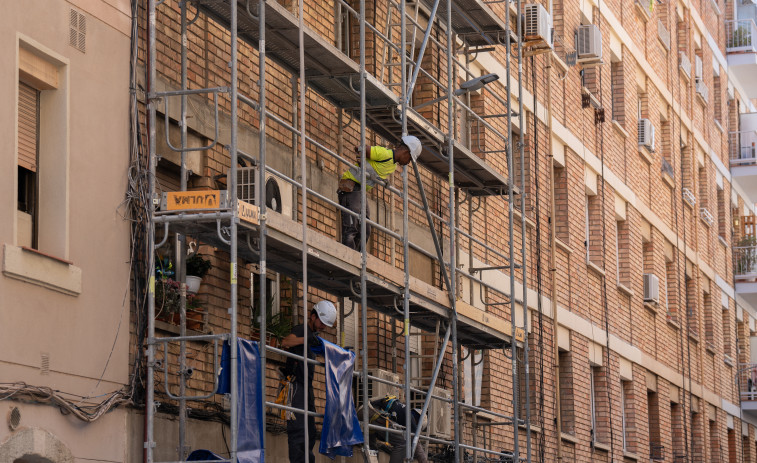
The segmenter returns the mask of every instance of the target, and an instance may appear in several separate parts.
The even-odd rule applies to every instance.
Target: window
[[[575,435],[574,389],[572,363],[572,356],[570,352],[560,351],[558,357],[559,376],[560,386],[560,399],[561,429],[563,433]]]
[[[629,248],[629,237],[628,222],[625,220],[616,220],[616,242],[617,276],[617,282],[626,287],[631,287],[631,282],[630,253]]]
[[[598,194],[590,195],[586,194],[586,215],[586,241],[587,261],[596,265],[602,262],[602,228],[601,199]]]
[[[725,463],[722,457],[721,452],[720,437],[716,420],[709,420],[709,435],[710,449],[711,461],[714,462]]]
[[[697,309],[698,305],[696,289],[696,280],[687,274],[685,285],[686,283],[687,322],[689,335],[697,339],[699,338],[699,330],[698,311]]]
[[[735,352],[733,350],[733,339],[735,336],[731,323],[730,311],[729,311],[727,306],[722,306],[722,319],[723,341],[723,348],[724,354],[732,359],[735,355]]]
[[[698,199],[700,208],[709,208],[709,200],[708,181],[707,170],[705,166],[701,166],[698,170],[699,192],[699,197]]]
[[[736,443],[736,433],[734,429],[728,429],[727,435],[728,441],[728,452],[727,461],[730,463],[737,463],[738,459]]]
[[[678,457],[685,456],[686,452],[684,441],[683,416],[683,408],[679,403],[671,402],[670,404],[672,443],[672,447],[671,449],[673,457],[673,461],[678,461]]]
[[[633,381],[621,380],[621,395],[622,425],[623,447],[624,452],[630,452],[634,453],[636,450],[636,428],[634,408],[634,400]]]
[[[37,180],[39,109],[39,102],[40,92],[36,89],[19,81],[18,89],[19,93],[18,102],[18,156],[17,179],[18,186],[17,213],[18,228],[17,235],[17,245],[34,248],[38,248],[37,229],[37,193],[38,189]]]
[[[699,400],[696,398],[692,398],[691,405],[692,412],[691,413],[691,431],[694,436],[698,436],[698,438],[692,439],[690,443],[692,451],[692,461],[704,461],[704,454],[705,440],[704,435],[705,431],[704,426],[704,414],[699,412]]]
[[[669,120],[662,120],[661,123],[660,138],[660,142],[659,144],[663,160],[664,160],[663,167],[663,171],[674,178],[675,176],[672,165],[672,154],[671,131],[671,125]],[[664,164],[667,163],[667,166]]]
[[[721,84],[720,80],[719,70],[714,70],[716,71],[713,75],[713,98],[712,100],[713,104],[713,108],[714,118],[717,125],[722,127],[722,109],[721,88]]]
[[[726,205],[724,188],[717,186],[717,210],[718,232],[719,237],[726,241],[727,228],[728,216],[727,218],[728,210]]]
[[[592,443],[609,443],[609,413],[608,392],[605,371],[602,367],[594,366],[591,369],[590,385],[591,389],[590,401],[592,430]]]
[[[32,48],[20,41],[18,52],[18,151],[16,179],[17,185],[17,245],[30,247],[60,258],[67,258],[68,248],[68,191],[67,187],[68,171],[68,100],[65,88],[65,73],[60,61]]]
[[[555,204],[555,211],[554,216],[557,238],[566,243],[569,243],[569,218],[568,181],[566,168],[555,165],[553,169]]]
[[[656,461],[663,461],[665,453],[661,435],[660,422],[660,413],[658,399],[658,394],[654,391],[648,389],[647,395],[649,442],[650,448],[650,459]]]
[[[611,102],[612,106],[612,120],[616,121],[622,126],[624,126],[625,101],[623,71],[623,64],[622,60],[617,58],[613,55],[611,63],[611,91],[612,98]]]
[[[703,307],[705,338],[707,344],[707,348],[714,352],[715,350],[715,332],[714,316],[712,306],[712,298],[710,292],[704,292],[703,299]]]
[[[678,299],[677,282],[678,282],[675,261],[666,259],[665,267],[666,271],[665,277],[666,301],[667,316],[673,321],[680,324],[678,311],[679,303]]]

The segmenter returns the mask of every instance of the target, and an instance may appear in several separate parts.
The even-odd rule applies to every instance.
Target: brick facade
[[[727,136],[710,123],[716,117],[727,127],[739,117],[726,94],[728,87],[712,74],[712,53],[706,40],[694,43],[692,14],[700,16],[722,49],[721,24],[704,12],[709,2],[694,2],[682,13],[675,2],[658,3],[649,16],[631,1],[612,0],[590,9],[587,19],[602,30],[603,66],[565,66],[583,10],[578,0],[554,0],[555,53],[523,59],[522,86],[540,105],[535,117],[531,100],[523,125],[511,133],[517,185],[526,196],[526,237],[521,236],[519,214],[509,223],[506,202],[500,196],[469,200],[461,195],[454,214],[461,229],[506,255],[511,225],[516,248],[525,240],[525,282],[530,291],[541,291],[543,305],[529,294],[529,317],[514,316],[519,324],[529,326],[530,382],[526,384],[521,371],[519,410],[525,411],[522,394],[529,390],[534,443],[532,457],[543,455],[545,461],[572,461],[641,461],[659,453],[669,462],[688,454],[690,461],[755,461],[755,426],[742,436],[742,421],[722,404],[740,404],[734,380],[739,363],[749,363],[750,324],[737,318],[735,300],[720,295],[733,285],[731,186],[713,161],[728,165]],[[228,31],[202,15],[190,29],[189,88],[226,86],[230,52]],[[359,122],[312,90],[307,90],[306,131],[312,139],[351,160],[360,132]],[[369,369],[395,370],[404,379],[404,341],[399,320],[368,310],[368,332],[363,334],[355,315],[347,321],[358,334],[352,347],[359,349],[361,336],[367,336]],[[492,349],[484,353],[481,405],[503,414],[513,414],[512,356],[521,353]],[[205,331],[228,331],[228,252],[203,246],[215,265],[199,294],[207,310]],[[491,128],[455,117],[457,136],[501,175],[509,175],[504,142],[494,131],[508,134],[503,118],[490,118]],[[175,89],[180,83],[178,5],[168,0],[158,8],[158,74],[162,85]],[[407,259],[416,278],[442,289],[440,264],[420,253],[404,256],[400,241],[374,230],[369,254],[401,269]],[[296,83],[286,69],[270,61],[266,70],[267,108],[287,123],[296,120]],[[337,177],[346,166],[310,142],[306,145],[309,186],[333,201]],[[420,75],[413,94],[413,105],[445,95],[433,79],[447,83],[447,62],[439,47],[428,46],[422,66],[432,77]],[[461,277],[456,297],[509,322],[518,305]],[[449,246],[449,183],[425,170],[420,173],[441,241]],[[190,177],[190,188],[224,189],[230,162],[227,149],[220,146],[202,153],[202,171]],[[289,130],[268,120],[265,134],[273,152],[285,159],[277,169],[299,182],[299,146]],[[240,279],[240,337],[257,338],[255,313],[260,313],[251,279],[258,280],[255,263],[246,263]],[[339,212],[328,202],[307,195],[308,230],[338,239]],[[396,231],[400,226],[393,214],[402,208],[401,198],[377,187],[368,194],[374,220]],[[247,43],[239,43],[240,93],[258,95],[258,51]],[[305,23],[330,43],[336,43],[332,3],[305,5]],[[212,383],[212,353],[203,345],[191,345],[189,356],[196,372],[188,386],[194,391],[207,391]],[[694,91],[694,81],[679,70],[679,52],[702,57],[711,104],[704,104]],[[281,279],[279,309],[298,323],[310,308],[302,308],[301,281]],[[381,69],[384,47],[375,33],[367,37],[366,68],[385,84],[396,81],[396,68]],[[466,254],[462,267],[478,260],[499,267],[509,262],[466,237],[458,235],[458,250]],[[258,113],[242,104],[239,115],[247,149],[255,149],[259,126]],[[479,114],[502,114],[506,109],[488,92],[471,93],[468,105]],[[425,241],[425,250],[433,254],[424,211],[410,208],[411,238]],[[495,425],[486,431],[490,449],[509,449],[513,442],[513,428]],[[654,151],[637,146],[638,116],[649,119],[657,132]],[[477,62],[499,65],[500,81],[490,87],[502,98],[508,97],[504,82],[505,52],[498,49]],[[178,189],[177,167],[163,159],[158,178],[162,191]],[[446,102],[422,109],[423,117],[446,132],[448,118]],[[379,2],[366,2],[367,20],[382,31],[389,11]],[[596,124],[594,108],[581,108],[583,86],[605,107],[605,123]],[[453,390],[452,349],[448,349],[436,387]],[[659,303],[645,302],[643,274],[658,276]],[[270,400],[277,389],[276,368],[284,359],[274,354],[268,368],[267,392]],[[434,334],[421,335],[416,354],[432,354],[441,342]],[[351,58],[358,59],[357,21],[352,20],[348,39]],[[191,99],[198,116],[212,110],[210,97]],[[671,32],[670,52],[658,40],[658,20]],[[335,296],[309,287],[308,304],[323,298],[339,302]],[[468,444],[477,431],[465,415],[460,429]],[[296,189],[293,219],[302,218],[302,198]],[[209,135],[195,119],[188,124],[207,143]],[[682,200],[682,188],[689,188],[697,201],[692,207]],[[430,376],[433,362],[425,357],[420,363],[422,376]],[[411,178],[410,199],[420,203],[420,193]],[[702,220],[700,208],[707,208],[714,218],[713,225]],[[326,394],[318,386],[316,407],[321,411]],[[386,144],[377,134],[368,132],[368,144]],[[228,115],[231,101],[222,93],[220,108]],[[445,34],[435,29],[433,37],[446,43]],[[390,183],[401,190],[399,171]],[[663,159],[670,164],[672,175],[663,172]],[[144,41],[139,54],[143,66],[146,50]],[[341,342],[334,330],[325,337]],[[282,3],[294,12],[297,2]],[[526,430],[519,430],[523,450]],[[525,147],[522,162],[517,148]],[[546,123],[546,107],[553,123]],[[509,91],[517,97],[514,81]],[[515,283],[524,284],[521,272]]]

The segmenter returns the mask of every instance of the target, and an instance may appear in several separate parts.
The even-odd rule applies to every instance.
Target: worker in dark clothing
[[[388,395],[382,398],[372,400],[371,404],[379,413],[371,418],[372,423],[385,426],[389,423],[381,423],[381,420],[388,420],[402,427],[406,427],[406,406],[394,396]],[[391,446],[390,463],[403,463],[405,460],[406,448],[408,444],[403,430],[403,434],[392,433],[388,433],[388,442]],[[419,441],[415,450],[414,459],[421,463],[428,463],[427,456],[423,447]],[[411,432],[415,433],[420,415],[420,410],[413,409],[410,414],[411,416]],[[425,428],[425,419],[423,428]]]
[[[393,150],[378,146],[373,146],[366,149],[364,156],[368,161],[366,168],[366,189],[370,190],[376,183],[378,179],[385,180],[395,171],[398,165],[404,166],[417,159],[422,150],[422,146],[418,138],[413,136],[404,136],[401,143]],[[357,164],[344,172],[339,182],[338,195],[339,205],[359,215],[361,211],[361,201],[360,166]],[[360,218],[347,213],[341,212],[342,244],[359,251],[360,247]],[[370,225],[366,222],[366,240],[370,237],[371,229]],[[366,204],[366,217],[370,219],[370,212]]]
[[[289,456],[290,463],[298,463],[305,462],[305,422],[308,426],[308,441],[309,462],[314,463],[315,459],[313,452],[316,433],[314,416],[306,416],[302,413],[294,413],[292,419],[287,420],[287,425]],[[292,384],[293,392],[291,402],[291,406],[300,410],[304,409],[305,391],[308,391],[308,410],[314,412],[313,376],[314,370],[312,365],[308,365],[307,375],[308,383],[305,387],[305,371],[304,362],[291,358],[287,358],[285,369],[286,376],[293,377]],[[315,355],[309,348],[322,344],[316,335],[327,328],[333,327],[336,317],[336,309],[333,303],[324,300],[315,304],[309,315],[307,322],[307,343],[308,347],[307,358],[315,360]],[[281,347],[294,354],[304,356],[303,350],[306,332],[304,323],[292,327],[292,332],[282,340]]]

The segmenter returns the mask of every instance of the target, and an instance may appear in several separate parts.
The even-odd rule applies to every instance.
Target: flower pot
[[[199,290],[202,280],[202,278],[196,276],[192,276],[188,275],[186,278],[187,292],[190,294],[196,294]]]
[[[203,312],[187,311],[187,329],[198,331],[202,331],[203,321]]]

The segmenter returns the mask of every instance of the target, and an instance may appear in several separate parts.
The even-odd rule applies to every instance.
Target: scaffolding
[[[213,345],[213,363],[216,368],[222,340],[237,345],[239,270],[244,263],[257,264],[260,308],[267,307],[266,280],[269,269],[297,281],[306,315],[310,287],[358,303],[361,326],[359,382],[392,383],[369,373],[368,308],[393,318],[402,328],[392,339],[404,338],[404,396],[422,398],[422,418],[433,399],[451,404],[452,438],[434,438],[408,426],[404,433],[408,461],[421,440],[451,446],[451,461],[531,461],[530,401],[528,384],[526,200],[517,185],[524,185],[524,142],[513,140],[514,125],[523,130],[521,1],[450,0],[390,1],[384,31],[367,20],[365,1],[334,0],[335,25],[340,34],[355,31],[360,46],[352,58],[338,35],[335,46],[305,23],[304,0],[297,1],[295,14],[274,0],[223,0],[179,1],[181,24],[180,89],[159,91],[156,35],[158,8],[168,8],[164,1],[147,0],[146,106],[149,141],[149,189],[153,204],[148,228],[149,274],[146,381],[146,462],[155,462],[156,374],[163,373],[166,396],[178,403],[178,462],[187,459],[187,402],[212,398],[217,384],[201,395],[187,392],[187,343],[201,341]],[[341,141],[342,113],[359,126],[359,153],[365,152],[369,131],[392,144],[406,134],[417,136],[425,146],[420,158],[402,170],[401,187],[378,180],[382,193],[401,197],[401,233],[367,217],[367,188],[361,188],[361,252],[353,251],[308,226],[310,197],[328,205],[341,214],[354,214],[308,184],[308,152],[315,152],[348,169],[354,162],[345,156],[343,146],[329,147],[308,135],[306,93],[318,94],[339,109]],[[177,271],[182,290],[179,336],[156,336],[155,253],[176,232],[182,258],[186,255],[188,237],[229,252],[229,332],[188,336],[183,262]],[[462,401],[461,347],[499,352],[512,363],[512,415],[490,410]],[[209,88],[188,88],[188,30],[202,14],[229,32],[230,55],[228,85]],[[187,193],[186,153],[217,148],[222,98],[229,101],[228,190]],[[488,86],[482,88],[503,111],[480,115],[474,111],[464,84],[482,83],[469,67],[475,53],[499,52],[505,61],[504,98]],[[266,128],[270,121],[290,133],[301,172],[288,176],[267,164]],[[200,95],[212,101],[215,138],[202,148],[187,146],[188,98]],[[156,194],[157,126],[165,123],[166,144],[180,155],[180,184],[177,192]],[[440,335],[428,385],[420,390],[410,368],[412,328]],[[287,70],[292,78],[292,122],[267,108],[266,76],[270,62]],[[474,235],[472,222],[484,201],[507,210],[507,242],[497,247]],[[266,201],[264,188],[269,175],[291,185],[300,202],[291,218],[277,212]],[[257,95],[239,92],[239,41],[258,51]],[[259,138],[258,156],[243,153],[238,146],[240,107],[257,115]],[[237,349],[231,348],[229,463],[237,460]],[[401,251],[401,267],[371,254],[366,244],[367,224]],[[410,272],[410,250],[434,260],[439,274],[439,286],[416,279]],[[478,429],[488,426],[512,427],[512,448],[506,451],[501,444],[478,445]],[[240,200],[237,183],[240,161],[256,166],[254,204]],[[265,382],[267,352],[306,360],[266,344],[266,316],[260,316],[260,351],[267,407],[283,408],[272,401]],[[434,248],[431,252],[410,239],[410,210],[426,218]],[[424,175],[447,186],[446,209],[442,214],[432,211],[424,187]],[[452,358],[452,398],[434,394],[444,358]],[[168,135],[170,106],[179,100],[180,146],[172,146]],[[420,79],[437,87],[442,97],[414,104],[414,90]],[[509,277],[508,293],[487,281],[485,271],[505,270]],[[363,407],[364,458],[375,455],[367,436],[376,426],[369,422],[368,407]],[[464,286],[479,288],[484,311],[461,299]],[[424,70],[424,56],[429,50],[447,66],[436,73]],[[368,61],[365,48],[369,34],[374,47],[382,47],[382,62]],[[468,413],[474,418],[472,442],[466,442],[462,426]],[[180,345],[175,368],[169,368],[169,345]],[[440,114],[438,126],[424,117],[421,105]],[[479,146],[483,130],[494,138],[493,149]],[[167,376],[177,371],[178,392],[172,394]],[[361,387],[362,403],[369,403],[369,387]],[[294,412],[322,416],[309,411],[307,393],[304,407]],[[504,307],[505,317],[489,313],[491,307]],[[366,185],[365,162],[360,165],[360,183]],[[345,309],[340,305],[340,330],[344,331]],[[475,417],[483,412],[492,422],[476,422]],[[504,166],[497,168],[490,161],[504,156]],[[462,251],[468,253],[468,265],[458,263]]]

